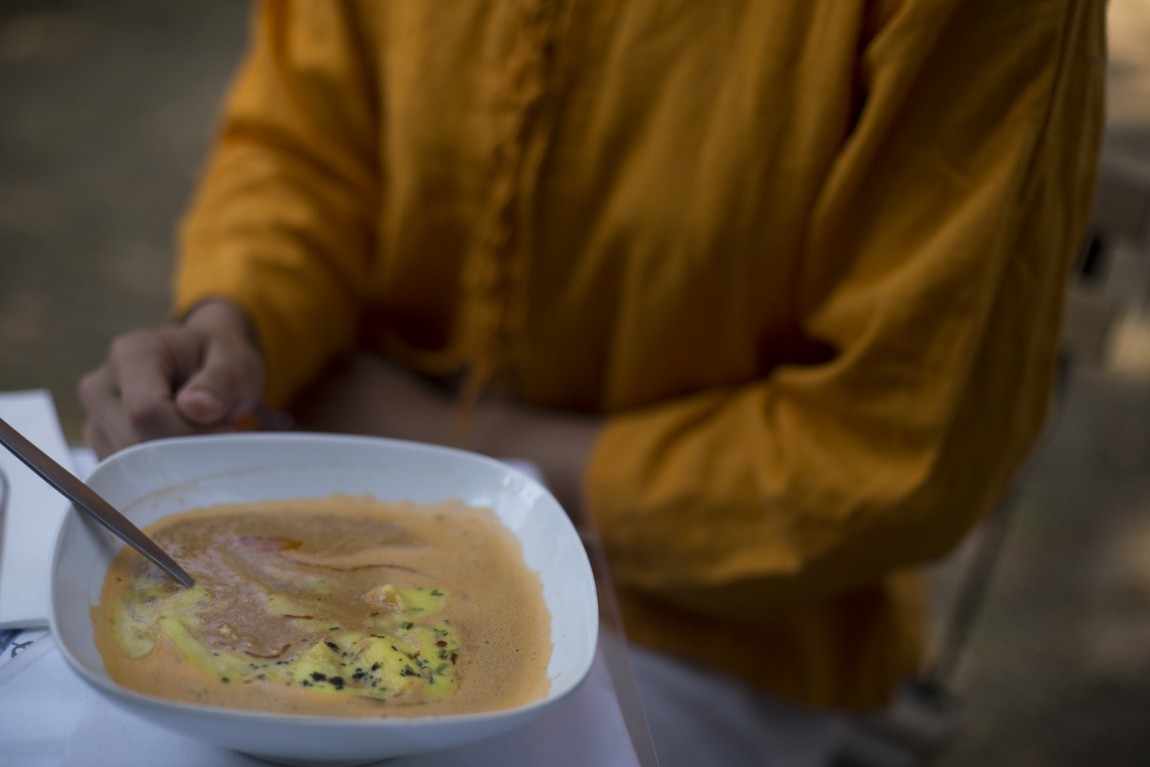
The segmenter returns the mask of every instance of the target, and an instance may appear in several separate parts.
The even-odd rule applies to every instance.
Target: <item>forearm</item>
[[[575,522],[580,525],[586,521],[586,501],[583,490],[584,476],[592,449],[601,429],[601,419],[556,411],[539,409],[512,402],[493,401],[480,404],[476,410],[468,446],[478,452],[496,457],[521,458],[531,461],[539,468],[548,486]]]
[[[456,391],[435,385],[373,354],[361,353],[331,372],[298,402],[294,412],[301,427],[315,430],[367,434],[464,448],[493,457],[521,459],[537,465],[547,485],[574,520],[579,521],[584,514],[583,477],[591,450],[602,425],[599,419],[529,406],[509,399],[484,398],[469,412],[462,411]]]
[[[302,5],[261,3],[248,52],[232,86],[215,144],[193,201],[181,224],[179,260],[174,281],[175,312],[185,312],[204,301],[225,297],[242,306],[259,334],[267,373],[266,402],[275,407],[283,406],[334,356],[351,347],[371,261],[380,196],[376,143],[379,127],[370,105],[373,97],[362,74],[368,63],[349,36],[358,27],[353,8],[341,3]]]

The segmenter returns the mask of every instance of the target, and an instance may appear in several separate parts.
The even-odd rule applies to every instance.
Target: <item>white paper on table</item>
[[[48,622],[50,562],[57,530],[69,506],[69,502],[7,450],[0,446],[0,467],[9,481],[9,498],[0,541],[0,629],[8,628],[46,626]],[[74,471],[70,453],[62,432],[52,396],[46,389],[14,392],[0,392],[0,417],[65,468]]]

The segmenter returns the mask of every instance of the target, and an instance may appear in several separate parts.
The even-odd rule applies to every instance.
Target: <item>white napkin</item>
[[[0,629],[8,628],[46,626],[48,622],[50,564],[56,532],[69,506],[69,502],[7,450],[0,445],[0,468],[7,477],[10,491],[0,542]],[[56,461],[74,472],[70,453],[62,432],[51,395],[46,389],[15,392],[0,392],[0,416]]]

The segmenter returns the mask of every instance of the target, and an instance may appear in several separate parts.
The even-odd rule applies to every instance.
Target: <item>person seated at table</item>
[[[761,763],[788,738],[810,735],[785,764],[825,762],[848,712],[875,710],[918,668],[924,623],[918,568],[946,553],[996,505],[1039,432],[1047,412],[1065,279],[1089,208],[1102,115],[1104,2],[1060,0],[783,0],[760,3],[646,2],[524,2],[266,2],[196,199],[183,227],[172,324],[125,334],[81,385],[90,443],[101,456],[147,438],[235,429],[266,409],[294,411],[297,426],[423,440],[534,461],[571,515],[593,522],[605,544],[637,665],[659,751],[667,763]],[[726,708],[673,698],[706,679],[748,704],[750,729]]]

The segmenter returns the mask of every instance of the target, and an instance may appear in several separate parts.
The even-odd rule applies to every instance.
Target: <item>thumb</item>
[[[188,420],[202,426],[214,425],[224,421],[230,410],[218,394],[202,384],[194,384],[190,382],[177,392],[176,403],[177,410]]]
[[[217,342],[208,346],[203,365],[178,389],[175,402],[177,410],[189,421],[200,426],[212,426],[223,425],[250,414],[259,403],[264,379],[262,357],[258,352],[242,343],[234,344]]]

